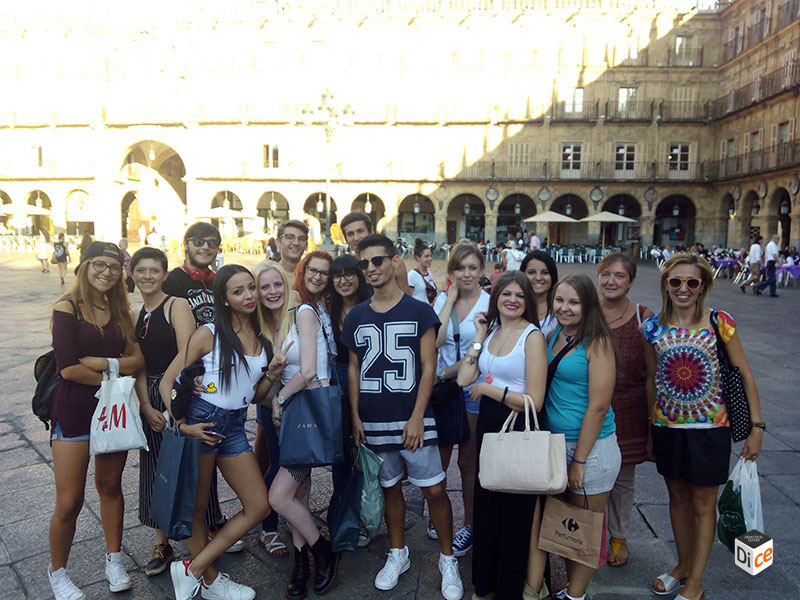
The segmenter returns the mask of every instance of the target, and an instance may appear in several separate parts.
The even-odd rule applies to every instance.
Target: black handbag
[[[716,346],[719,362],[722,396],[728,414],[731,435],[734,442],[743,441],[748,437],[752,429],[752,423],[749,406],[742,379],[740,369],[732,364],[728,355],[726,345],[720,335],[718,328],[718,311],[712,311],[710,320],[716,336]]]
[[[461,443],[469,439],[470,430],[463,398],[463,390],[457,383],[455,379],[447,379],[433,386],[430,399],[437,427],[437,436],[439,445],[452,445]],[[457,361],[461,359],[460,352],[460,337],[457,314],[454,306],[450,318],[453,328],[453,333],[456,350]]]

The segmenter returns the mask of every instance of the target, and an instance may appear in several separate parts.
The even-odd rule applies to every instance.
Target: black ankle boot
[[[337,572],[340,554],[332,552],[330,542],[321,535],[311,548],[315,564],[314,592],[318,595],[323,595],[328,591],[334,582]]]
[[[306,543],[301,549],[294,548],[294,565],[292,569],[290,580],[286,589],[286,597],[293,600],[305,598],[307,593],[307,587],[306,583],[310,577],[309,547]]]

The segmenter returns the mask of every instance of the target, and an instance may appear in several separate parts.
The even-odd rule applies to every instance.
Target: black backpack
[[[55,350],[51,350],[37,358],[34,364],[34,376],[37,383],[32,400],[32,411],[44,424],[47,431],[50,427],[50,408],[54,392],[61,379],[56,363]]]

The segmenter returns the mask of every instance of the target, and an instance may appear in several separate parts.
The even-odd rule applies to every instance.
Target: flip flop
[[[650,588],[652,593],[662,596],[670,595],[681,589],[687,578],[677,579],[671,576],[666,572],[656,577],[656,581],[661,581],[664,587],[663,591],[659,590],[654,587],[655,581],[653,583]]]
[[[627,550],[627,540],[623,538],[610,537],[610,550],[607,558],[607,562],[610,567],[620,567],[626,564],[628,559]],[[626,555],[620,559],[619,553],[625,547]]]

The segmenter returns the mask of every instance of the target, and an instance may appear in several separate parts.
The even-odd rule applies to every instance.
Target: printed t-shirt
[[[729,426],[729,421],[723,397],[716,343],[713,327],[694,330],[679,328],[671,324],[659,326],[657,313],[643,323],[642,330],[644,337],[655,349],[657,360],[655,381],[656,385],[656,406],[654,410],[654,425],[697,429]],[[718,327],[723,341],[727,343],[735,333],[736,325],[729,313],[718,311]]]
[[[343,325],[340,339],[345,346],[357,355],[360,366],[359,388],[360,392],[359,413],[364,427],[367,445],[373,450],[382,452],[403,449],[402,432],[415,407],[421,370],[421,337],[432,325],[438,331],[439,321],[431,306],[404,294],[397,304],[384,314],[372,310],[369,299],[354,307],[348,314]],[[436,425],[431,407],[428,403],[424,416],[424,446],[437,444]]]
[[[169,295],[187,299],[194,317],[196,327],[214,322],[215,316],[215,311],[213,300],[212,282],[195,280],[181,267],[171,270],[162,286],[162,291]]]

